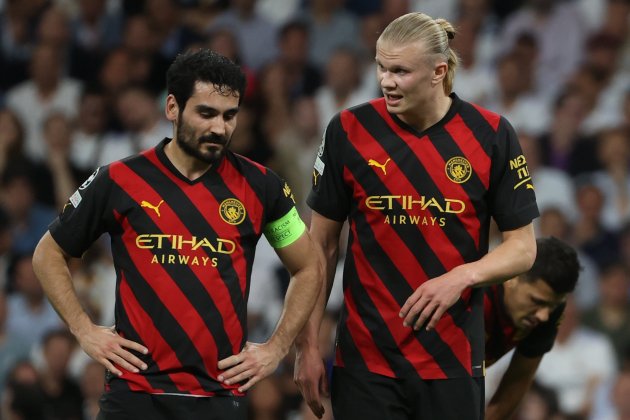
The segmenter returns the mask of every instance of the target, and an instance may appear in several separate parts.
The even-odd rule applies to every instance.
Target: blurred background
[[[450,20],[460,32],[451,43],[462,59],[453,90],[461,97],[506,116],[518,132],[536,187],[541,216],[536,222],[537,235],[554,235],[577,247],[583,268],[576,293],[570,302],[554,348],[543,360],[535,384],[518,413],[518,419],[630,419],[630,0],[0,0],[0,415],[2,419],[94,419],[103,387],[103,368],[85,356],[45,298],[30,264],[35,244],[74,191],[95,168],[153,146],[173,131],[163,115],[166,69],[177,53],[192,47],[209,47],[240,64],[249,81],[231,149],[273,168],[292,185],[301,215],[308,220],[309,211],[303,202],[309,190],[314,157],[327,122],[337,111],[379,96],[374,63],[376,38],[389,21],[411,10]],[[259,245],[250,294],[249,331],[252,342],[267,339],[278,317],[289,278],[264,238]],[[113,325],[115,277],[106,238],[101,238],[82,259],[71,262],[77,291],[94,320],[103,325]],[[258,384],[250,394],[252,419],[312,419],[293,381],[292,356],[288,357],[274,376]],[[340,271],[322,328],[320,348],[330,366],[336,319],[342,301]],[[502,363],[487,376],[489,397]]]

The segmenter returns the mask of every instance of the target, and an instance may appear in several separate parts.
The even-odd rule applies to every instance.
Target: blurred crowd
[[[454,91],[463,98],[506,116],[518,133],[536,189],[541,216],[536,222],[537,235],[553,235],[577,247],[583,268],[576,293],[570,301],[553,350],[544,357],[536,382],[518,413],[518,419],[630,419],[630,122],[630,0],[0,0],[0,419],[94,419],[103,387],[104,369],[84,355],[46,299],[30,265],[35,244],[70,197],[95,168],[153,146],[173,133],[163,114],[166,69],[177,53],[189,48],[208,47],[239,63],[249,81],[230,149],[271,167],[291,184],[301,213],[308,220],[305,198],[309,191],[314,158],[327,122],[336,112],[380,95],[373,65],[377,35],[391,19],[413,10],[450,20],[459,31],[452,44],[463,60],[455,78]],[[266,339],[278,318],[289,277],[264,239],[258,248],[250,295],[249,332],[252,342]],[[102,325],[114,324],[115,275],[105,237],[81,259],[71,262],[75,286],[90,315]],[[251,419],[311,419],[295,385],[290,355],[275,375],[258,384],[250,394]],[[331,364],[336,317],[341,304],[339,272],[322,329],[320,348]]]

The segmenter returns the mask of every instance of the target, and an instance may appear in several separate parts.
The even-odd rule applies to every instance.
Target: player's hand
[[[403,324],[406,326],[413,326],[414,330],[419,330],[428,321],[426,328],[427,331],[435,328],[442,315],[459,299],[469,281],[466,275],[462,270],[455,269],[443,275],[427,281],[418,287],[407,300],[401,309],[399,316],[404,319]]]
[[[283,352],[276,348],[271,343],[256,344],[258,343],[247,342],[243,349],[239,354],[231,356],[219,361],[218,368],[222,370],[228,369],[217,378],[228,385],[245,381],[243,385],[238,388],[239,392],[243,392],[251,388],[254,384],[273,373],[277,368],[280,361],[284,356]]]
[[[321,396],[329,397],[329,387],[323,360],[317,347],[311,346],[297,346],[296,357],[294,371],[294,380],[308,405],[315,416],[321,419],[325,411],[322,402]]]
[[[146,364],[127,349],[134,350],[143,354],[148,354],[148,349],[138,343],[124,338],[117,334],[114,327],[105,327],[92,324],[88,329],[76,335],[78,341],[83,350],[92,358],[103,365],[107,369],[117,376],[122,376],[123,373],[117,366],[128,371],[136,373],[147,368]]]

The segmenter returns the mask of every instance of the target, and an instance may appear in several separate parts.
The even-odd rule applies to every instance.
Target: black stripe
[[[169,376],[164,373],[159,371],[159,368],[151,356],[150,351],[147,355],[131,350],[130,351],[147,364],[147,369],[141,373],[153,389],[160,389],[165,391],[163,392],[182,393],[184,391],[179,390]],[[123,307],[119,292],[120,282],[118,279],[116,293],[117,297],[116,302],[116,325],[119,330],[123,330],[125,334],[125,338],[140,343],[144,343],[137,332],[133,327]],[[127,382],[120,378],[125,383],[128,389]],[[120,273],[117,277],[120,279]]]
[[[246,217],[243,222],[235,226],[240,234],[241,240],[240,244],[243,250],[246,263],[246,289],[244,295],[245,302],[248,301],[249,293],[251,282],[251,274],[255,256],[256,246],[261,234],[256,234],[255,226],[252,223],[250,217]],[[264,179],[264,174],[256,167],[248,162],[238,158],[236,155],[229,153],[226,156],[233,165],[236,170],[240,173],[251,188],[255,192],[263,210],[261,231],[264,226],[266,218],[266,208],[264,197],[258,185],[252,183],[251,180]],[[228,198],[232,198],[237,196],[234,191],[230,190],[222,177],[218,177],[211,182],[204,180],[204,186],[216,197],[218,204]],[[247,337],[247,325],[246,318],[240,321],[243,327],[244,337]],[[249,212],[252,209],[245,209]]]
[[[150,185],[168,204],[176,214],[183,225],[197,237],[214,238],[219,237],[195,206],[193,201],[174,183],[147,159],[142,157],[128,162],[129,168],[144,179],[151,180]],[[229,338],[229,332],[225,330],[220,312],[214,304],[212,299],[195,274],[188,266],[179,264],[167,265],[162,266],[177,284],[206,323],[217,343],[219,359],[225,358],[233,354]],[[242,347],[246,339],[246,304],[240,286],[239,276],[232,265],[230,256],[219,257],[219,264],[216,268],[217,272],[217,280],[221,279],[226,286],[243,331]],[[155,226],[156,231],[160,231],[159,226],[153,224],[150,218],[146,215],[146,221],[140,225],[145,226],[150,225]],[[210,259],[216,257],[207,248],[201,247]]]
[[[144,310],[151,319],[155,320],[155,324],[161,326],[158,331],[163,339],[175,353],[184,368],[188,367],[187,372],[195,376],[205,390],[213,392],[224,390],[220,384],[211,379],[205,368],[204,362],[195,345],[155,292],[149,282],[136,271],[125,270],[124,274],[129,286]],[[116,238],[112,243],[120,251],[118,255],[121,264],[117,266],[134,267],[133,262],[120,238]],[[122,320],[122,314],[124,310],[120,304],[116,316],[117,320]],[[207,324],[209,316],[202,316]],[[207,312],[218,312],[214,308]],[[174,388],[174,392],[181,392]]]
[[[438,186],[433,181],[427,170],[402,138],[397,135],[372,106],[358,108],[355,115],[359,121],[374,139],[388,138],[388,141],[378,142],[385,150],[420,195],[437,198],[441,202],[446,198]],[[448,239],[466,262],[477,261],[481,256],[478,252],[474,240],[458,217],[449,217],[446,227],[442,229]],[[445,161],[454,155],[465,156],[442,126],[439,130],[432,129],[430,138],[417,141],[431,141]],[[486,205],[479,207],[484,204],[483,197],[475,197],[473,193],[485,190],[474,170],[470,180],[463,184],[464,188],[478,215],[487,215]],[[437,208],[431,206],[427,208],[435,218],[444,216]],[[473,177],[475,185],[471,188]],[[482,232],[484,226],[482,221]]]
[[[415,225],[407,224],[402,225],[398,224],[390,224],[391,232],[396,232],[402,241],[412,253],[429,278],[436,277],[445,273],[446,269],[438,258],[422,233]],[[365,160],[354,147],[351,143],[348,143],[347,167],[352,173],[357,183],[370,195],[391,195],[396,193],[389,190],[369,166]],[[406,214],[398,202],[394,200],[393,204],[394,208],[393,214]],[[362,213],[356,209],[358,204],[353,202],[353,207],[352,212],[355,217]],[[376,237],[372,237],[375,244],[380,242]],[[369,246],[363,249],[371,249]]]
[[[348,256],[345,263],[351,280],[347,283],[351,290],[357,312],[368,330],[371,332],[374,338],[374,345],[381,351],[395,375],[399,377],[409,376],[410,372],[416,372],[414,366],[405,358],[390,331],[387,324],[382,318],[375,303],[371,299],[358,279],[358,275],[353,256]]]
[[[387,256],[379,243],[369,244],[375,242],[375,238],[363,214],[355,218],[357,230],[363,233],[358,239],[359,245],[364,250],[370,245],[370,255],[376,255],[370,262],[379,260],[380,264],[371,264],[371,268],[375,271],[382,283],[382,287],[387,289],[401,307],[413,292],[412,288]],[[466,369],[461,364],[448,344],[444,342],[435,330],[428,332],[421,329],[413,334],[416,339],[447,375],[468,375]],[[361,284],[352,288],[353,294],[357,299],[367,299],[374,308],[372,315],[377,314],[376,308]],[[377,335],[383,332],[383,328],[369,330],[375,331]],[[376,344],[381,342],[380,334]],[[350,263],[352,259],[347,259],[346,264]],[[397,319],[393,322],[403,322]],[[384,354],[391,354],[389,350]],[[387,333],[390,329],[386,328]]]
[[[336,343],[342,351],[339,352],[344,367],[351,367],[360,370],[369,371],[368,367],[352,338],[346,325],[348,314],[345,304],[342,308],[340,318],[338,324],[338,328],[336,336]]]

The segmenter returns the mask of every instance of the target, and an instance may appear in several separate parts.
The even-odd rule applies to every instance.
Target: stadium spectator
[[[581,323],[585,326],[606,335],[613,345],[619,366],[622,366],[625,350],[630,347],[630,271],[620,262],[614,262],[605,267],[600,274],[599,285],[599,300],[595,306],[583,312],[581,318]]]
[[[591,411],[595,391],[600,384],[609,380],[614,376],[616,368],[616,360],[614,350],[610,342],[605,335],[579,325],[579,311],[570,295],[566,304],[563,319],[559,327],[557,336],[552,350],[547,353],[541,362],[535,376],[542,384],[555,390],[558,394],[561,411],[568,415],[575,415],[588,416]]]
[[[44,336],[50,331],[60,327],[61,321],[46,298],[32,268],[32,254],[15,256],[10,272],[13,290],[7,299],[7,308],[6,331],[12,335],[19,336],[30,348],[41,342]]]
[[[43,359],[43,363],[39,371],[39,376],[44,396],[46,412],[51,419],[82,420],[83,416],[82,410],[83,398],[79,385],[68,374],[68,363],[76,342],[73,336],[66,329],[50,330],[44,336],[41,343]]]
[[[48,114],[54,111],[63,113],[72,118],[76,115],[81,86],[78,81],[63,76],[63,61],[59,49],[51,45],[39,44],[34,49],[30,67],[31,79],[14,87],[7,92],[6,104],[16,112],[25,127],[25,152],[31,159],[42,160],[45,156],[45,149],[42,141],[43,123]]]

